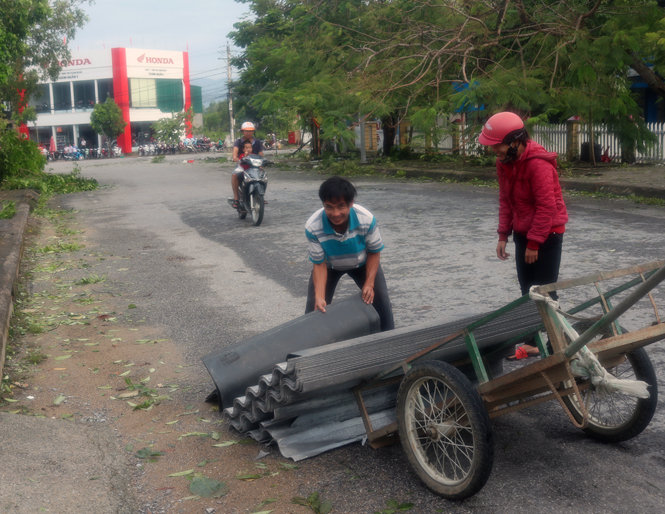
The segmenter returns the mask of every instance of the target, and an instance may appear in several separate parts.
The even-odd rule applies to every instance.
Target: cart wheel
[[[409,461],[425,485],[436,494],[452,500],[461,500],[476,494],[484,486],[492,471],[494,452],[493,434],[489,416],[481,398],[470,381],[459,371],[449,364],[438,361],[428,361],[414,366],[405,376],[400,385],[397,401],[397,416],[400,439]]]
[[[648,385],[649,398],[641,399],[617,392],[602,397],[596,394],[592,387],[580,392],[583,400],[586,404],[588,394],[588,425],[583,431],[595,439],[605,442],[614,443],[628,440],[640,434],[649,424],[655,412],[658,399],[657,379],[650,358],[644,349],[640,348],[627,354],[625,361],[613,368],[608,368],[607,371],[617,378],[645,381]],[[577,421],[581,422],[583,417],[580,411],[578,398],[574,395],[569,395],[564,401]]]

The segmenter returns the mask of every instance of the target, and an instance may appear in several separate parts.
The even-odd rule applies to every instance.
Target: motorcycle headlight
[[[252,166],[255,167],[261,167],[262,163],[263,163],[263,159],[251,158],[249,158],[249,160]]]

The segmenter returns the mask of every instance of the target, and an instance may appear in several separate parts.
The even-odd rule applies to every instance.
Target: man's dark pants
[[[374,290],[374,300],[372,304],[380,316],[381,326],[381,331],[391,330],[395,328],[391,306],[384,274],[380,265],[379,265],[375,279]],[[349,270],[337,270],[328,268],[325,296],[326,304],[331,304],[336,287],[341,277],[345,274],[352,278],[361,290],[364,285],[366,277],[366,265],[361,266],[361,267]],[[308,290],[308,294],[305,314],[314,311],[315,301],[315,291],[314,287],[313,276],[310,275]]]

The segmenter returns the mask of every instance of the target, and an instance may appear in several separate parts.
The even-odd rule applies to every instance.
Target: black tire
[[[494,455],[494,441],[491,423],[482,399],[470,381],[459,371],[449,364],[438,361],[429,361],[416,365],[406,374],[400,385],[397,400],[397,419],[400,438],[408,460],[420,478],[432,492],[450,500],[462,500],[479,492],[487,481],[492,471]],[[444,398],[448,406],[444,408]]]
[[[265,208],[264,195],[262,195],[256,190],[251,193],[250,202],[250,209],[253,222],[255,226],[259,226],[262,222]]]
[[[632,439],[641,433],[649,424],[655,412],[658,399],[657,379],[650,358],[642,347],[627,354],[624,362],[613,368],[606,370],[617,378],[645,381],[648,385],[649,398],[643,399],[636,398],[617,392],[601,397],[596,394],[592,386],[581,392],[583,402],[587,402],[587,397],[590,393],[588,413],[589,411],[588,426],[584,430],[586,434],[602,442],[615,443]],[[581,422],[583,418],[579,407],[578,398],[574,395],[564,397],[564,401],[577,421]],[[577,383],[584,383],[579,378]]]
[[[244,220],[246,218],[247,214],[248,213],[240,210],[238,210],[238,215],[239,219]]]

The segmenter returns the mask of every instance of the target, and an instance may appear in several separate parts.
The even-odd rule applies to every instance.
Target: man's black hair
[[[319,190],[319,197],[322,202],[338,200],[342,199],[349,205],[354,199],[356,195],[356,187],[348,180],[339,176],[333,176],[322,183]]]

